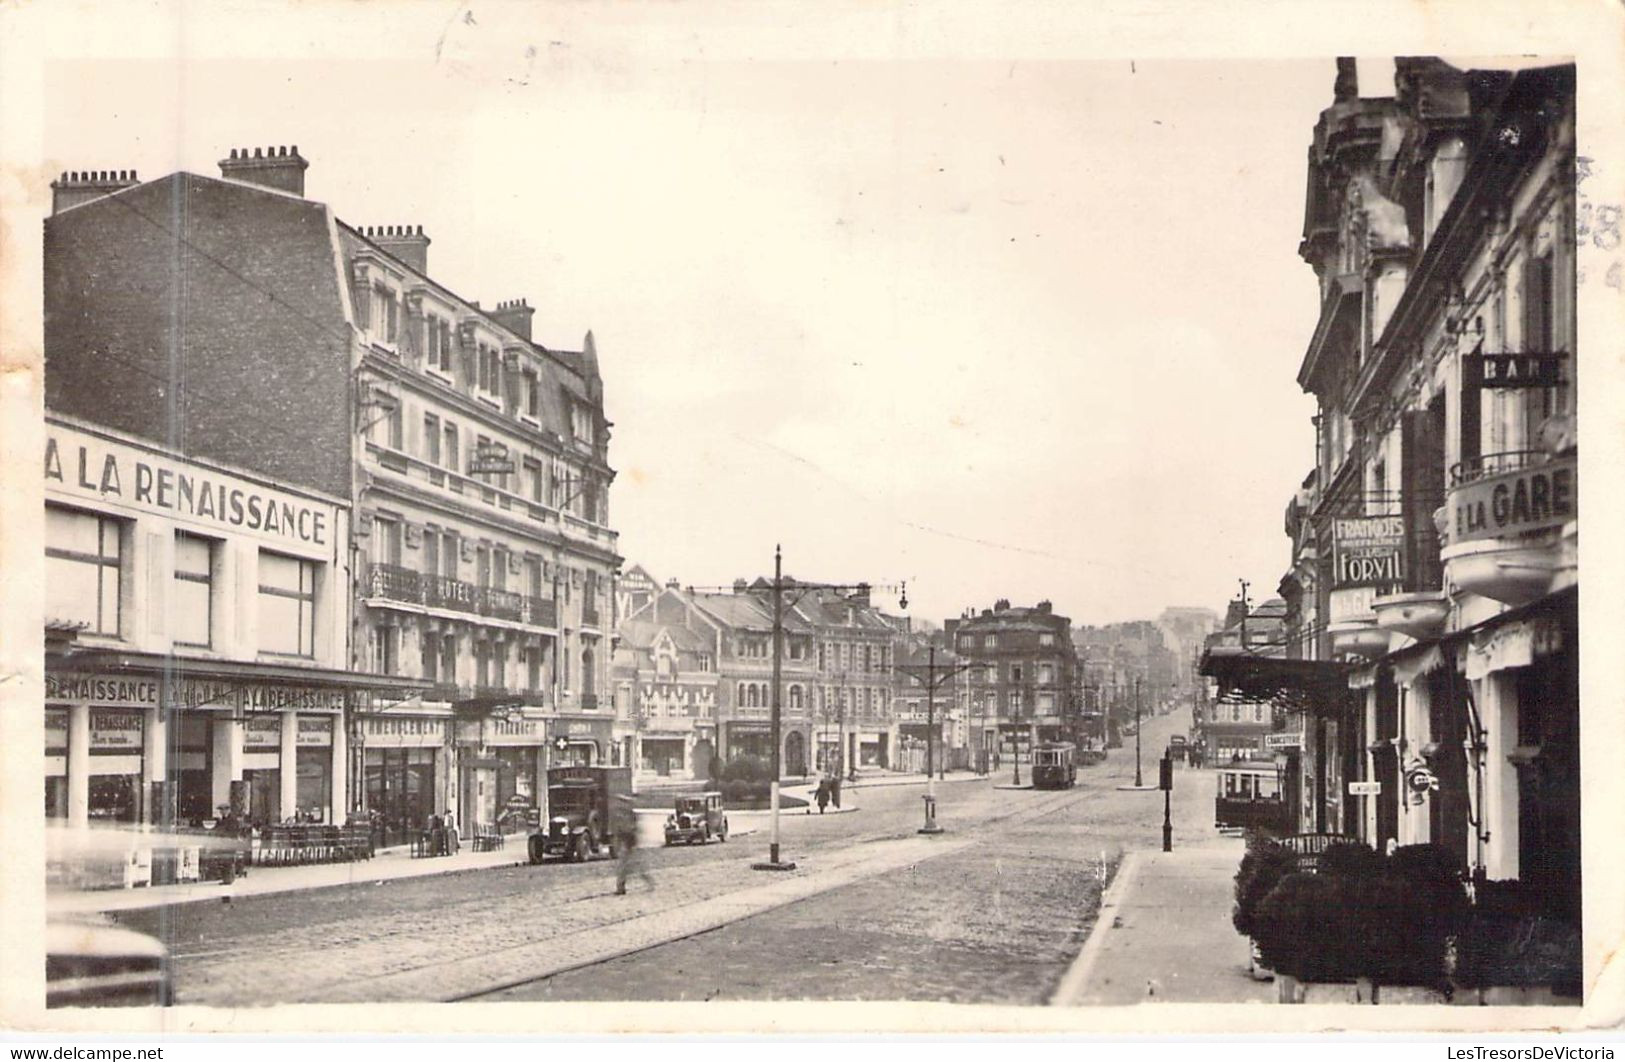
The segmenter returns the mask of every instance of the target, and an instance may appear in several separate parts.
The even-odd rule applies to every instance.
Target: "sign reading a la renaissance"
[[[54,423],[48,423],[43,473],[48,491],[166,516],[185,518],[281,541],[316,546],[330,546],[335,530],[335,507],[236,476]]]
[[[1333,520],[1334,569],[1333,586],[1338,587],[1361,586],[1386,586],[1400,583],[1404,575],[1403,566],[1405,526],[1403,518],[1398,516],[1342,518]]]

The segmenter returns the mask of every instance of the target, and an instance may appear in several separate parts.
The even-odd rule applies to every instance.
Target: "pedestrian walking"
[[[635,872],[647,885],[652,892],[655,883],[637,855],[638,842],[634,807],[630,797],[622,795],[617,797],[612,813],[613,819],[612,823],[615,848],[617,858],[616,895],[625,895],[627,878]]]
[[[830,783],[828,779],[824,779],[819,782],[816,793],[816,801],[820,814],[824,814],[830,798]]]
[[[838,773],[831,779],[830,786],[830,799],[836,809],[840,809],[841,805],[841,779]]]

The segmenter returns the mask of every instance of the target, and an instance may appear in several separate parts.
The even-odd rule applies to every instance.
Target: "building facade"
[[[210,821],[228,807],[247,823],[344,822],[349,769],[347,711],[378,697],[404,696],[412,687],[387,676],[356,674],[347,669],[349,501],[292,487],[218,463],[195,460],[126,433],[52,413],[46,421],[46,618],[58,635],[46,662],[45,814],[49,820],[137,822],[158,825]]]
[[[1287,508],[1293,563],[1284,580],[1292,660],[1211,667],[1223,684],[1273,691],[1304,720],[1302,829],[1352,833],[1380,846],[1428,842],[1444,845],[1473,876],[1535,884],[1548,917],[1578,924],[1580,892],[1576,369],[1576,183],[1574,67],[1558,65],[1511,71],[1463,71],[1434,58],[1398,59],[1393,96],[1362,98],[1352,60],[1340,60],[1333,99],[1314,130],[1302,254],[1321,280],[1322,313],[1300,369],[1298,382],[1318,400],[1316,465]]]
[[[351,228],[304,194],[305,161],[294,148],[230,152],[217,178],[182,172],[143,184],[130,175],[67,174],[53,185],[55,209],[45,228],[47,407],[268,478],[345,499],[351,513],[344,548],[344,657],[340,667],[409,679],[417,693],[357,700],[349,713],[344,808],[381,814],[393,839],[446,810],[470,828],[534,811],[548,762],[608,762],[615,757],[607,684],[618,554],[608,519],[608,428],[592,335],[575,351],[553,351],[531,340],[531,308],[519,300],[485,311],[427,274],[428,238],[416,227]],[[117,402],[108,398],[110,372],[122,381]]]
[[[1049,601],[1030,607],[1013,607],[1003,598],[980,614],[947,621],[944,626],[956,653],[969,665],[968,696],[972,746],[978,756],[984,752],[996,760],[1016,756],[1027,762],[1033,743],[1052,740],[1079,740],[1080,707],[1071,702],[1077,664],[1069,618],[1055,614]]]
[[[724,631],[710,616],[697,608],[673,582],[620,623],[613,675],[619,724],[629,748],[627,758],[637,779],[707,779],[717,752],[718,703],[721,680],[718,668]]]

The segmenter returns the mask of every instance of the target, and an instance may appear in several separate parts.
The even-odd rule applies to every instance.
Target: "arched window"
[[[747,701],[746,703],[748,707],[759,707],[759,696],[756,684],[752,683],[747,686]]]
[[[742,682],[737,683],[736,698],[736,706],[744,706],[746,703],[746,684]]]
[[[595,657],[592,648],[583,648],[581,655],[582,676],[581,681],[583,695],[594,695],[596,688],[596,674],[594,665]]]
[[[792,684],[789,689],[789,706],[793,709],[800,709],[802,706],[802,688],[797,684]]]

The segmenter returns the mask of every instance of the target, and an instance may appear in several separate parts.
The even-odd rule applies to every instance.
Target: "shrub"
[[[1350,879],[1326,874],[1289,873],[1259,902],[1253,922],[1253,933],[1265,966],[1304,981],[1339,981],[1356,977],[1355,964],[1351,958]]]
[[[1248,847],[1235,876],[1235,900],[1232,921],[1236,931],[1247,937],[1256,936],[1253,926],[1258,903],[1279,883],[1282,877],[1294,870],[1295,856],[1280,845],[1266,838],[1249,837]]]
[[[726,781],[768,781],[772,778],[771,764],[765,757],[742,755],[729,760],[721,769],[721,777]]]
[[[1356,841],[1349,841],[1329,844],[1317,859],[1320,873],[1337,877],[1373,877],[1384,869],[1385,857],[1364,843]]]

